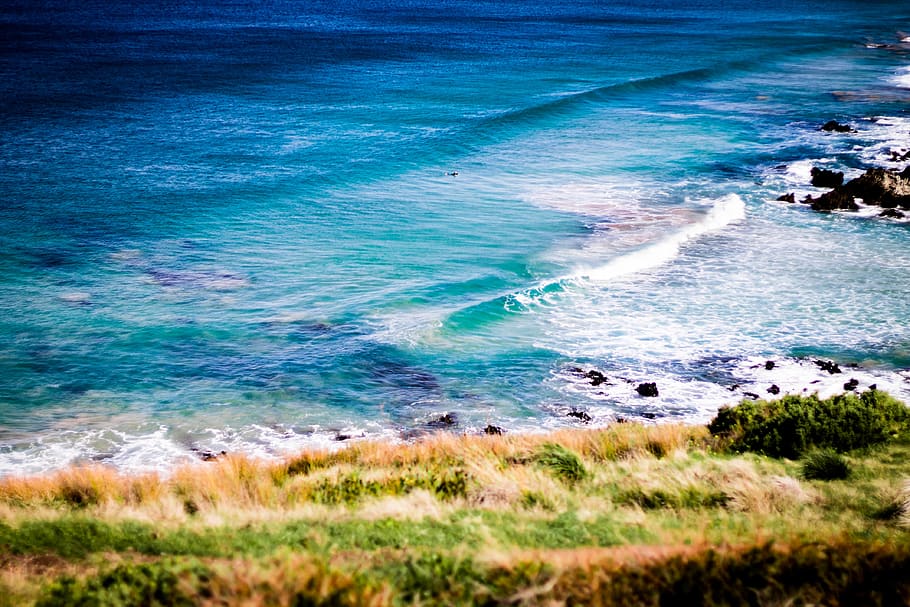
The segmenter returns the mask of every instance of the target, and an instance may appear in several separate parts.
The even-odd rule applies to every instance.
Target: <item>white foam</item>
[[[607,376],[607,382],[592,387],[590,380],[579,374],[565,371],[556,372],[552,379],[576,402],[587,400],[589,404],[580,406],[593,416],[595,424],[607,424],[619,417],[640,420],[684,421],[688,423],[707,423],[721,406],[735,404],[747,398],[775,399],[787,394],[804,395],[818,394],[821,399],[845,392],[847,383],[855,379],[855,390],[860,393],[874,386],[904,401],[910,400],[910,374],[871,368],[841,366],[841,372],[832,374],[817,365],[815,359],[775,358],[773,369],[766,369],[766,358],[754,356],[711,366],[725,381],[685,379],[677,373],[655,367],[614,365],[599,369]],[[638,384],[653,381],[659,390],[658,397],[642,397],[637,392]]]
[[[208,429],[191,433],[192,449],[174,438],[174,429],[163,425],[149,431],[138,430],[130,432],[109,428],[83,431],[71,430],[43,435],[28,442],[0,446],[0,477],[42,474],[70,466],[91,463],[109,466],[120,471],[132,473],[157,472],[166,475],[179,466],[199,462],[199,451],[239,453],[258,459],[275,461],[307,449],[339,449],[349,442],[336,439],[341,433],[352,440],[369,439],[388,441],[399,440],[394,430],[374,422],[361,426],[350,425],[337,432],[314,427],[311,432],[299,432],[283,427],[270,427],[254,424],[235,429],[230,427]]]
[[[889,79],[891,83],[900,88],[910,89],[910,66],[901,68]]]
[[[713,205],[701,220],[685,227],[668,237],[597,267],[580,271],[564,279],[572,280],[585,279],[597,282],[604,282],[620,277],[641,272],[664,264],[675,258],[686,243],[704,234],[721,229],[745,218],[745,203],[737,194],[730,194],[714,201]]]
[[[899,161],[895,162],[892,158],[892,152],[897,152],[900,156],[910,151],[910,119],[903,117],[886,116],[877,118],[862,125],[860,133],[868,142],[859,152],[859,157],[868,164],[901,168],[906,165],[908,161]]]
[[[742,382],[737,390],[738,395],[749,391],[766,399],[776,397],[767,390],[775,384],[781,392],[778,396],[786,394],[808,395],[817,393],[821,399],[845,392],[845,384],[853,378],[858,382],[856,391],[864,391],[873,385],[904,401],[910,400],[910,385],[901,374],[891,371],[858,367],[840,366],[841,372],[832,374],[818,366],[814,359],[775,359],[773,369],[765,369],[765,360],[757,357],[752,357],[741,360],[733,370],[734,375]]]

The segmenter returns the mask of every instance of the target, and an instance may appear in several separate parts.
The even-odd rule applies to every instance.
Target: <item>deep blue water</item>
[[[307,445],[334,445],[339,435],[406,438],[435,427],[442,414],[454,414],[457,432],[477,432],[490,423],[519,432],[580,423],[566,412],[583,409],[599,423],[625,418],[704,421],[720,406],[776,384],[784,391],[837,390],[850,376],[910,398],[910,224],[864,213],[824,215],[773,200],[784,192],[810,193],[808,170],[817,165],[857,175],[867,166],[890,166],[890,151],[910,148],[910,21],[906,2],[699,1],[603,2],[248,2],[22,2],[0,6],[0,474],[40,471],[82,461],[103,461],[126,469],[165,468],[193,457],[193,448],[275,455]],[[817,128],[831,118],[854,124],[857,134],[830,134]],[[830,377],[811,362],[818,357],[841,361],[846,373]],[[611,381],[595,387],[575,369],[602,371]],[[639,397],[635,385],[657,381],[660,397]]]

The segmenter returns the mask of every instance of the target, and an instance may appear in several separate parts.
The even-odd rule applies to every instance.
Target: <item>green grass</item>
[[[538,451],[535,458],[540,465],[550,471],[553,475],[567,483],[575,483],[583,480],[588,477],[588,472],[577,454],[561,445],[554,443],[545,443]]]
[[[623,425],[540,436],[440,437],[398,448],[363,444],[335,453],[307,453],[278,466],[230,459],[175,474],[173,480],[122,478],[109,472],[84,470],[50,479],[0,482],[0,605],[339,605],[674,604],[910,604],[910,460],[906,408],[879,391],[830,399],[791,397],[771,402],[746,402],[720,412],[709,428]]]
[[[848,461],[841,455],[829,449],[809,452],[805,457],[802,464],[802,477],[808,480],[820,480],[824,481],[843,480],[849,478],[852,473],[851,467]]]
[[[46,586],[37,604],[41,607],[107,605],[189,606],[202,603],[225,604],[253,596],[268,604],[317,605],[503,605],[510,604],[687,605],[845,604],[850,605],[904,605],[910,597],[910,550],[906,547],[860,543],[825,546],[806,544],[783,547],[765,543],[745,550],[712,550],[679,554],[640,565],[621,565],[600,559],[559,568],[540,561],[518,561],[508,566],[483,564],[471,557],[429,552],[388,559],[353,573],[319,560],[280,562],[227,567],[190,560],[164,560],[149,564],[123,564],[83,578],[64,576]],[[298,571],[296,576],[279,575],[291,567]]]

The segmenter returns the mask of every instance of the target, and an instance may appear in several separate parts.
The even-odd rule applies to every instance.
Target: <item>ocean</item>
[[[402,442],[435,430],[528,432],[630,421],[705,423],[723,405],[775,393],[835,393],[851,379],[910,401],[910,221],[878,217],[878,208],[826,214],[775,199],[791,191],[799,199],[824,191],[809,185],[813,166],[857,176],[867,167],[903,168],[909,161],[892,160],[910,148],[910,5],[905,2],[703,0],[575,1],[266,1],[132,2],[89,0],[4,0],[0,16],[0,475],[40,473],[73,464],[102,463],[125,471],[162,470],[223,450],[272,459],[307,447],[334,448],[364,438]],[[828,120],[850,124],[855,132],[823,132]],[[641,396],[638,386],[654,382],[658,396]]]

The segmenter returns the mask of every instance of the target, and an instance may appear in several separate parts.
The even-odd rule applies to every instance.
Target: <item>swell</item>
[[[702,219],[684,227],[664,238],[619,256],[604,263],[579,270],[532,287],[502,295],[463,308],[449,315],[442,324],[446,330],[474,329],[487,323],[497,321],[516,313],[523,313],[558,304],[559,297],[568,291],[608,283],[613,280],[643,272],[668,263],[680,255],[683,246],[705,234],[720,230],[745,218],[745,203],[737,194],[730,194],[715,200]]]

